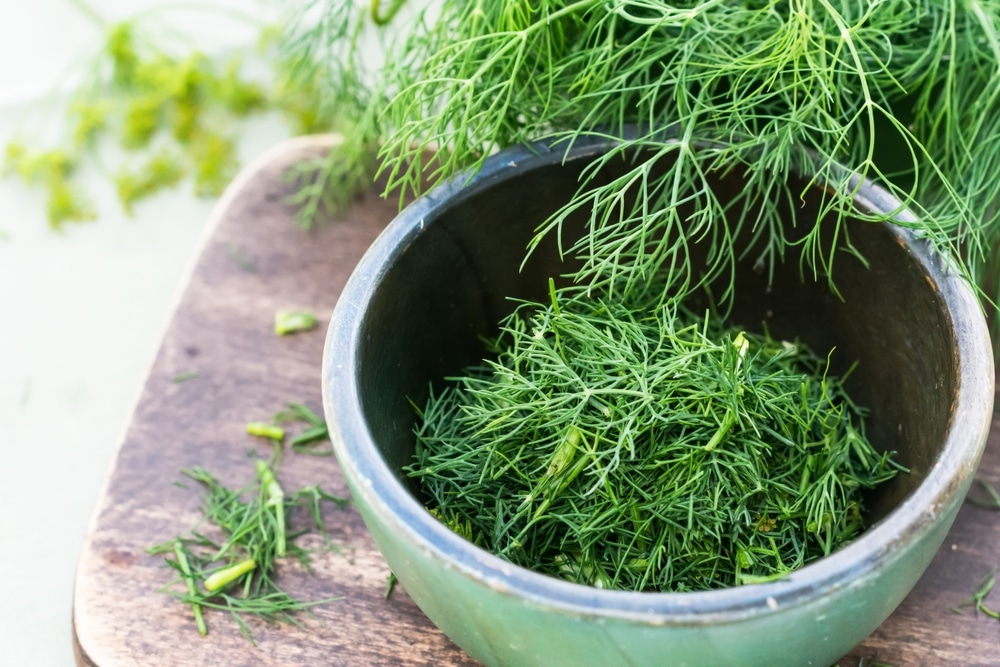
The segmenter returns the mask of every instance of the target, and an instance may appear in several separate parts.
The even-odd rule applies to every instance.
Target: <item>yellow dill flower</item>
[[[76,124],[74,128],[74,142],[78,147],[92,143],[101,131],[106,128],[109,116],[113,107],[110,101],[102,100],[92,103],[84,102],[79,100],[70,105],[69,115],[76,118]]]
[[[77,187],[70,183],[69,179],[75,167],[75,159],[65,151],[56,149],[44,151],[31,151],[18,142],[12,141],[6,145],[3,173],[7,175],[15,175],[22,179],[25,183],[44,186],[48,196],[46,207],[49,225],[54,229],[59,229],[64,222],[90,220],[96,218],[96,214],[92,204]]]
[[[132,83],[139,60],[134,45],[134,28],[131,22],[122,22],[112,26],[109,31],[106,44],[106,50],[112,61],[112,79],[115,84],[121,86],[127,86]]]
[[[64,178],[54,178],[47,183],[48,199],[46,207],[49,225],[54,229],[60,229],[65,222],[80,222],[96,219],[96,213],[91,202],[86,198],[80,190]]]
[[[3,168],[3,174],[8,175],[20,172],[18,166],[23,159],[27,151],[23,144],[16,141],[10,141],[5,148]]]
[[[162,151],[150,159],[143,167],[134,172],[123,170],[113,177],[120,201],[125,211],[129,216],[133,215],[133,207],[136,202],[149,197],[163,189],[177,185],[184,176],[185,169],[177,156],[167,151]]]
[[[121,139],[122,146],[129,149],[141,148],[147,146],[159,127],[163,102],[160,96],[153,94],[130,99],[125,110]]]
[[[208,61],[201,53],[196,52],[175,67],[171,88],[171,95],[173,106],[171,123],[174,138],[181,143],[187,142],[196,134],[202,113],[206,83],[213,78],[208,68]]]
[[[43,183],[56,179],[65,179],[71,174],[75,166],[75,160],[66,151],[55,149],[44,151],[30,151],[17,142],[11,142],[6,147],[4,173],[15,173],[23,180],[28,183]]]
[[[213,133],[202,133],[192,141],[190,147],[190,155],[194,163],[194,185],[196,196],[217,196],[222,192],[234,176],[238,166],[234,142],[229,138]]]
[[[239,75],[240,63],[237,59],[229,63],[223,76],[216,81],[214,94],[227,109],[238,117],[244,117],[253,112],[266,107],[266,97],[261,87],[251,82],[244,81]]]
[[[151,59],[137,62],[133,83],[125,92],[131,95],[136,95],[144,93],[165,100],[173,95],[182,65],[172,58],[161,54]]]

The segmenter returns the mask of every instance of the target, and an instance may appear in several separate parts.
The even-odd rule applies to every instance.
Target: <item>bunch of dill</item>
[[[723,327],[715,317],[699,318],[673,302],[621,300],[570,288],[551,292],[551,304],[524,303],[504,321],[493,349],[496,355],[432,396],[420,414],[415,461],[407,472],[418,480],[433,514],[460,535],[514,563],[556,577],[599,587],[640,591],[691,591],[731,586],[776,578],[837,549],[864,529],[862,492],[894,476],[899,468],[888,453],[878,454],[864,436],[862,412],[844,393],[842,379],[828,374],[827,362],[798,342],[786,342]]]
[[[801,242],[808,267],[828,276],[837,254],[823,251],[817,219],[796,221],[805,236],[797,241],[786,236],[790,225],[777,201],[796,202],[803,193],[788,182],[797,172],[813,177],[834,225],[859,213],[852,204],[860,175],[882,184],[915,214],[901,223],[915,227],[940,251],[962,259],[976,282],[987,291],[1000,284],[990,252],[1000,241],[1000,76],[1000,2],[996,0],[804,0],[778,3],[753,0],[500,0],[492,1],[442,0],[432,3],[412,2],[383,66],[366,86],[385,102],[372,123],[365,123],[380,147],[380,168],[392,191],[421,191],[470,168],[499,148],[553,136],[567,146],[593,132],[621,139],[619,145],[598,162],[629,160],[629,170],[610,184],[590,180],[601,164],[586,175],[580,194],[566,205],[590,217],[590,232],[571,250],[587,260],[579,280],[613,287],[612,276],[627,275],[640,284],[665,260],[690,267],[685,240],[711,234],[713,221],[723,214],[754,233],[762,262],[778,261],[791,243]],[[287,43],[288,52],[318,54],[331,68],[363,17],[358,0],[311,0]],[[712,247],[704,282],[727,276],[735,250],[725,238]],[[713,176],[727,171],[746,175],[747,187],[733,200],[714,191]],[[337,96],[347,78],[334,76],[319,90]],[[622,205],[618,195],[628,187],[637,193],[635,206]],[[675,240],[658,245],[645,242],[662,236]],[[544,232],[559,233],[557,218]],[[895,219],[895,212],[873,218]]]

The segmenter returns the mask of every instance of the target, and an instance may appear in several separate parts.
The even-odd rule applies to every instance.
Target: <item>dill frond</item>
[[[437,13],[414,22],[407,41],[389,58],[384,77],[394,88],[385,115],[380,168],[393,192],[418,193],[466,169],[475,170],[495,149],[547,137],[568,146],[593,133],[621,138],[606,160],[634,160],[632,170],[613,186],[587,188],[587,181],[566,209],[593,210],[581,282],[610,285],[611,275],[629,274],[625,289],[639,288],[665,256],[689,267],[680,241],[650,249],[643,239],[683,229],[692,238],[708,232],[707,221],[725,213],[757,231],[762,259],[774,261],[792,241],[803,246],[811,270],[830,275],[835,256],[824,253],[816,220],[785,220],[807,233],[793,241],[783,233],[772,202],[799,198],[787,185],[790,175],[807,174],[827,191],[823,209],[838,221],[857,213],[852,200],[861,176],[882,184],[916,215],[916,222],[906,222],[982,284],[996,270],[989,252],[1000,241],[997,170],[1000,166],[1000,39],[1000,5],[994,0],[966,4],[943,2],[804,0],[782,6],[753,2],[614,0],[473,3],[445,0]],[[710,189],[713,174],[732,170],[744,173],[750,185],[738,200],[723,204]],[[615,209],[623,185],[630,185],[657,212],[640,235],[629,236],[641,211]],[[727,260],[726,239],[718,239],[720,271]],[[675,212],[685,205],[694,211],[687,221]],[[433,165],[424,155],[436,151]]]

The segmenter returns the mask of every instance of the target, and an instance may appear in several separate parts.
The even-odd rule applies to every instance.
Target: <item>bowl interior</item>
[[[500,319],[514,308],[509,297],[545,299],[548,279],[567,272],[554,238],[548,239],[521,268],[525,250],[538,225],[575,193],[581,171],[595,155],[585,152],[563,162],[561,154],[533,156],[517,165],[490,166],[470,186],[430,194],[412,223],[389,229],[401,237],[384,273],[376,278],[360,325],[356,381],[365,421],[386,463],[415,496],[420,494],[400,471],[413,457],[415,413],[410,401],[423,404],[430,386],[482,359],[485,351],[479,337],[493,334]],[[751,250],[735,269],[737,290],[730,320],[752,331],[765,327],[776,338],[801,339],[821,355],[836,347],[832,360],[837,373],[858,362],[847,386],[855,400],[870,411],[866,431],[877,450],[896,450],[898,460],[911,470],[879,488],[867,500],[870,524],[884,517],[921,483],[944,445],[958,394],[957,347],[945,301],[921,260],[921,249],[907,235],[890,226],[851,220],[844,234],[826,244],[852,245],[866,260],[838,248],[834,279],[839,295],[832,292],[825,276],[803,275],[800,255],[791,251],[771,272],[754,265],[758,254]],[[805,181],[793,184],[793,192],[806,191],[796,216],[808,222],[818,216],[820,190],[807,190]],[[715,190],[723,197],[737,196],[745,186],[738,174],[719,177]],[[569,235],[579,220],[566,226]]]

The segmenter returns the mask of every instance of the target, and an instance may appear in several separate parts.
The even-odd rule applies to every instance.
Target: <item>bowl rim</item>
[[[353,492],[397,535],[443,567],[458,571],[473,582],[503,595],[516,596],[537,606],[580,615],[634,620],[653,625],[705,625],[745,618],[797,606],[851,582],[869,578],[933,530],[938,516],[950,512],[963,498],[984,449],[991,424],[994,395],[994,367],[991,343],[983,312],[967,281],[924,241],[917,238],[904,225],[917,219],[889,192],[870,181],[856,178],[856,204],[864,211],[895,212],[894,219],[903,225],[887,224],[899,242],[925,270],[946,307],[956,342],[958,395],[944,446],[924,480],[895,508],[848,545],[789,574],[786,578],[771,582],[695,592],[637,592],[601,589],[553,578],[510,563],[464,540],[434,518],[394,475],[375,446],[364,417],[356,382],[363,304],[368,303],[396,258],[426,229],[426,221],[500,181],[532,170],[600,155],[617,141],[611,136],[594,136],[560,147],[546,141],[508,148],[488,157],[478,172],[456,176],[414,201],[395,218],[364,254],[342,291],[330,322],[324,349],[322,391],[334,451]]]

